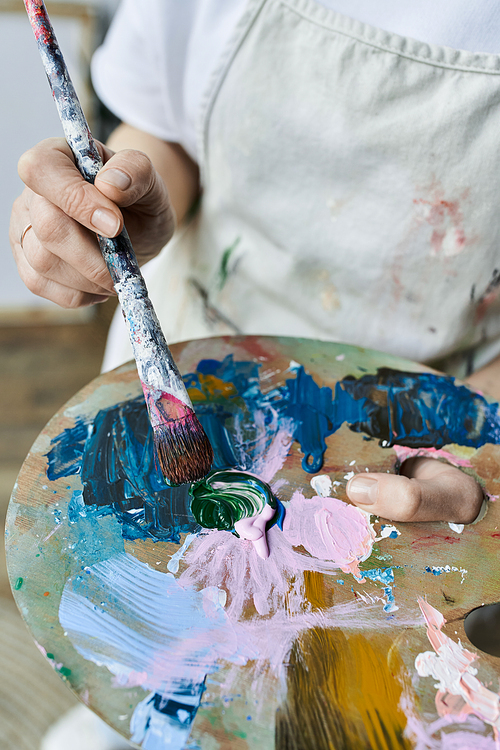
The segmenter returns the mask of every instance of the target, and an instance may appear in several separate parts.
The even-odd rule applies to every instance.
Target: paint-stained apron
[[[151,293],[169,341],[231,333],[288,335],[333,340],[378,349],[432,364],[459,375],[476,370],[500,352],[500,156],[500,56],[459,51],[403,38],[337,14],[311,0],[251,0],[207,92],[200,125],[199,148],[204,194],[199,217],[179,234],[147,272]]]

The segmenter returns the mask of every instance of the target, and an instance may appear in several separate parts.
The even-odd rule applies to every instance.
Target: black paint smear
[[[446,444],[456,444],[473,447],[478,447],[486,443],[500,443],[500,422],[497,404],[489,404],[484,397],[471,391],[465,386],[456,385],[452,377],[436,375],[432,373],[414,373],[394,370],[389,368],[380,368],[375,375],[366,375],[357,380],[350,376],[336,384],[334,405],[338,404],[334,427],[338,429],[340,420],[348,422],[351,429],[377,438],[387,446],[397,444],[413,448],[426,447],[442,448]],[[363,416],[353,415],[353,402],[362,403]]]

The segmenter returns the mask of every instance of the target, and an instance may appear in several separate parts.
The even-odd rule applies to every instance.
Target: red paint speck
[[[452,544],[460,543],[461,539],[457,537],[445,536],[437,534],[427,536],[418,538],[411,543],[412,548],[417,551],[443,543]]]

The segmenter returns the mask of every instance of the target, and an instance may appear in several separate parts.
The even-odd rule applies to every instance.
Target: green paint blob
[[[47,658],[51,660],[54,660],[54,654],[50,653],[47,652],[46,655]]]
[[[71,669],[65,667],[61,667],[59,671],[60,674],[65,677],[69,677],[71,674]]]
[[[18,577],[14,585],[14,590],[18,591],[19,590],[20,590],[23,584],[24,579],[22,577]]]
[[[277,509],[277,502],[273,495],[269,485],[256,477],[245,472],[241,472],[225,470],[216,470],[211,472],[202,480],[192,484],[189,490],[191,498],[191,510],[196,520],[202,527],[207,528],[230,531],[234,531],[234,524],[241,519],[254,516],[262,512],[266,504],[270,505],[273,509]]]

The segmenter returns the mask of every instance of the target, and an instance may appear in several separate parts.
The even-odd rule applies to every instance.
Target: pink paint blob
[[[266,523],[274,517],[276,511],[270,505],[266,504],[262,512],[251,517],[244,518],[236,522],[234,526],[235,530],[241,538],[252,542],[255,550],[261,559],[267,559],[269,556],[269,549],[266,536]]]
[[[359,569],[359,563],[370,556],[375,538],[375,534],[365,514],[359,509],[337,498],[314,496],[308,500],[300,491],[296,491],[292,497],[283,526],[283,533],[293,547],[303,546],[313,557],[328,561],[346,573],[350,572],[360,581],[364,580]]]

